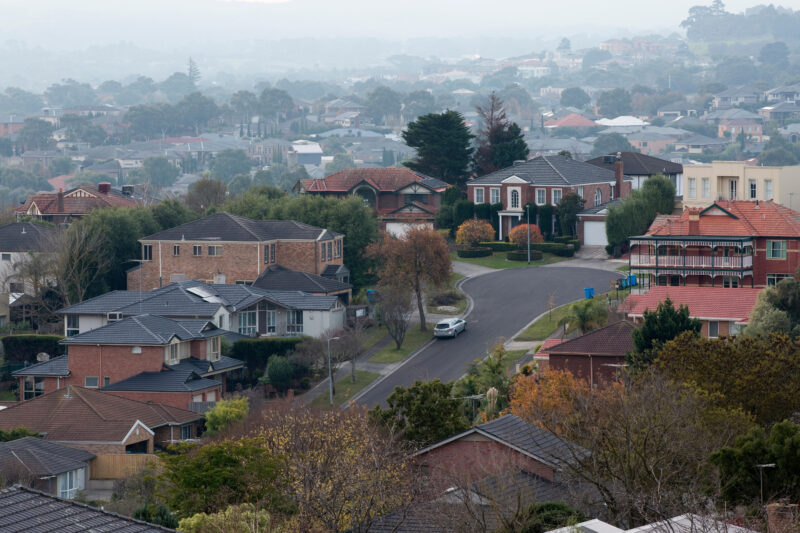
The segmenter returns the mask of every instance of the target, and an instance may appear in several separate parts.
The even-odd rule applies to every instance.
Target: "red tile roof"
[[[54,177],[48,180],[48,182],[51,186],[53,190],[65,189],[69,189],[68,181],[74,177],[74,174],[65,174]]]
[[[302,180],[301,184],[307,192],[347,192],[362,182],[366,182],[377,190],[389,192],[400,190],[412,183],[421,183],[429,178],[404,167],[388,167],[384,168],[348,168],[321,179],[314,179]]]
[[[635,349],[632,337],[632,332],[635,327],[630,321],[620,321],[571,340],[566,341],[549,349],[549,355],[572,355],[613,356],[623,356],[629,351]]]
[[[49,215],[58,214],[85,214],[96,208],[111,207],[136,207],[136,201],[113,190],[108,193],[101,193],[96,187],[85,185],[64,192],[63,205],[63,210],[58,209],[58,192],[49,193],[43,192],[30,195],[25,203],[14,210],[23,213],[27,212],[33,202],[41,214]],[[80,196],[70,195],[81,189],[89,195]]]
[[[71,386],[18,404],[0,411],[0,429],[7,430],[23,426],[45,434],[45,440],[65,442],[121,442],[138,419],[150,429],[172,423],[186,423],[202,418],[198,414],[190,411],[160,404],[140,402],[93,389]]]
[[[747,322],[755,304],[758,293],[763,289],[745,288],[689,287],[660,287],[654,287],[646,294],[638,295],[627,316],[638,318],[642,316],[645,310],[654,311],[660,302],[669,297],[676,308],[681,305],[687,305],[691,316],[699,319],[724,320],[742,322]]]
[[[551,119],[545,122],[544,126],[557,127],[592,127],[597,126],[597,123],[581,115],[574,113],[572,113],[560,119]]]
[[[744,236],[800,237],[800,214],[770,200],[765,202],[737,201],[720,201],[705,209],[687,208],[679,215],[659,215],[650,226],[646,235]],[[689,233],[689,214],[699,214],[699,232]]]
[[[549,348],[550,348],[566,341],[564,339],[558,338],[547,338],[536,353],[535,356],[538,357],[549,356]]]

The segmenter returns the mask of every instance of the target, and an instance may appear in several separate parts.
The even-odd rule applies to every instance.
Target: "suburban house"
[[[345,275],[339,267],[343,265],[343,235],[331,231],[290,220],[254,220],[221,212],[140,239],[142,254],[141,264],[128,272],[127,287],[142,290],[150,290],[173,282],[194,279],[211,283],[252,284],[268,266],[279,265],[294,270],[320,275],[330,271],[329,266],[336,266],[333,270]]]
[[[693,135],[674,142],[676,152],[685,152],[691,154],[700,154],[708,152],[716,152],[721,151],[731,142],[726,139],[713,138],[702,135]]]
[[[102,508],[63,499],[29,488],[17,485],[0,490],[0,523],[6,533],[19,533],[64,531],[116,531],[128,533],[158,533],[173,532],[174,530],[158,525],[152,524],[107,511]],[[89,523],[91,529],[87,529]]]
[[[319,143],[305,140],[299,140],[292,143],[291,147],[288,153],[288,158],[291,163],[302,165],[320,165],[322,160],[323,150]]]
[[[97,456],[85,450],[78,449],[34,437],[26,437],[7,442],[0,442],[0,475],[6,480],[20,482],[47,493],[67,499],[73,499],[78,491],[85,489],[89,476],[89,464]]]
[[[23,426],[41,434],[44,441],[56,443],[96,454],[152,453],[156,446],[161,448],[173,443],[198,437],[203,416],[194,412],[156,403],[136,401],[92,389],[72,386],[40,396],[32,401],[22,402],[0,411],[0,429],[7,430]]]
[[[261,279],[265,284],[276,286],[273,290],[239,284],[207,284],[192,280],[172,283],[162,288],[149,291],[113,291],[60,310],[59,314],[65,317],[65,336],[72,337],[118,321],[124,318],[147,314],[181,320],[205,320],[224,330],[225,336],[231,338],[230,332],[246,336],[292,336],[302,334],[319,338],[326,330],[338,330],[344,327],[345,308],[341,300],[350,296],[349,285],[308,273],[296,280],[298,272],[278,270]],[[313,293],[288,288],[302,281]]]
[[[633,343],[632,332],[635,328],[634,324],[623,320],[588,333],[573,339],[550,344],[546,349],[549,370],[568,371],[578,378],[586,380],[593,387],[616,381],[619,370],[626,365],[626,354],[635,348]]]
[[[315,194],[327,197],[341,198],[352,195],[360,196],[376,213],[383,229],[394,235],[402,235],[411,227],[422,226],[432,228],[434,219],[440,205],[442,192],[447,188],[447,184],[437,179],[420,174],[404,167],[387,167],[385,168],[349,168],[338,172],[324,178],[300,180],[294,188],[300,194]]]
[[[718,126],[718,137],[723,138],[727,138],[733,140],[737,140],[739,135],[744,134],[746,139],[756,142],[763,142],[763,129],[762,125],[759,121],[743,119],[729,119],[727,120],[720,120]]]
[[[655,311],[660,303],[669,298],[675,307],[686,305],[692,318],[698,319],[702,324],[701,335],[707,339],[740,334],[743,328],[748,322],[761,289],[749,288],[737,288],[666,286],[652,287],[646,294],[631,294],[626,300],[625,304],[627,315],[636,325],[644,321],[644,311]]]
[[[753,86],[747,85],[743,86],[731,88],[714,95],[712,106],[717,109],[733,107],[742,104],[750,104],[757,103],[762,97],[763,91]]]
[[[21,400],[27,401],[71,385],[92,389],[99,388],[130,399],[156,402],[188,410],[192,402],[209,402],[219,400],[226,391],[227,375],[244,367],[243,361],[221,356],[221,340],[226,331],[205,320],[178,320],[145,314],[119,320],[93,330],[67,337],[60,342],[67,346],[67,354],[18,370],[12,374],[20,381]]]
[[[751,200],[766,201],[773,200],[782,205],[792,208],[793,196],[799,196],[795,207],[800,207],[800,165],[779,167],[752,166],[740,161],[714,161],[708,164],[687,165],[683,167],[683,205],[693,207],[705,207],[718,200]]]
[[[641,153],[631,152],[620,152],[625,181],[630,179],[632,190],[637,190],[641,188],[645,180],[656,175],[662,175],[670,179],[676,188],[676,196],[682,196],[682,181],[683,165]],[[617,160],[617,154],[609,154],[588,160],[587,163],[613,171]]]
[[[252,287],[269,291],[301,291],[308,294],[319,296],[337,296],[344,305],[349,304],[352,294],[352,287],[349,283],[340,281],[334,277],[328,277],[302,272],[290,270],[278,265],[273,265],[264,270],[254,283]]]
[[[576,113],[572,113],[560,118],[551,118],[544,123],[544,127],[548,129],[563,128],[591,128],[596,127],[599,125],[592,120]]]
[[[24,204],[14,210],[17,218],[32,217],[57,224],[68,223],[77,218],[83,217],[91,211],[98,208],[113,207],[136,207],[137,203],[129,189],[124,193],[111,188],[111,184],[107,182],[101,182],[96,187],[89,185],[84,185],[65,191],[60,190],[56,193],[41,192],[30,195]]]
[[[755,530],[749,529],[711,517],[692,514],[684,514],[669,519],[651,523],[631,529],[624,530],[599,519],[594,519],[546,532],[553,533],[594,532],[599,533],[657,533],[670,532],[693,533],[698,532],[735,533],[755,533]],[[769,528],[770,531],[783,531],[783,529],[777,529]]]
[[[800,105],[794,102],[781,102],[775,104],[763,107],[759,109],[759,115],[766,120],[775,121],[783,125],[788,121],[800,117]]]
[[[670,147],[674,145],[677,139],[675,136],[655,132],[642,131],[628,134],[626,138],[633,148],[644,154],[652,156],[662,154],[668,151]]]
[[[502,209],[499,213],[499,237],[501,241],[516,225],[525,222],[526,213],[524,207],[528,203],[533,203],[538,206],[545,205],[557,205],[566,192],[574,192],[583,198],[587,207],[596,206],[606,203],[612,199],[627,196],[631,189],[631,183],[625,181],[620,166],[616,173],[611,170],[575,160],[561,155],[539,156],[530,160],[518,162],[511,166],[472,180],[467,183],[468,199],[476,204],[488,203],[493,204],[502,203]],[[538,221],[538,225],[554,223],[550,221]]]
[[[786,102],[795,103],[800,101],[800,85],[794,84],[795,85],[780,86],[769,90],[764,93],[767,102]]]
[[[658,286],[704,286],[728,288],[773,286],[781,279],[792,277],[800,264],[800,222],[798,213],[772,201],[719,201],[706,208],[686,208],[678,215],[658,215],[645,235],[629,238],[629,262],[631,273],[637,275],[642,290]]]
[[[10,322],[17,322],[30,319],[31,303],[25,294],[30,294],[33,288],[19,276],[19,269],[33,254],[52,253],[55,245],[56,228],[29,222],[16,222],[0,227],[0,283],[2,287],[0,294],[0,327]]]

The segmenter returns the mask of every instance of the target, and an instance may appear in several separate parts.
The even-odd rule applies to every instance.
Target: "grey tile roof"
[[[321,273],[322,277],[336,279],[338,275],[344,275],[349,276],[350,270],[346,266],[342,265],[327,265]]]
[[[506,168],[491,173],[468,182],[468,185],[499,184],[505,179],[512,176],[516,176],[533,185],[564,186],[613,182],[615,178],[612,171],[559,155],[540,156],[525,162],[518,163]]]
[[[25,376],[50,376],[61,377],[68,376],[70,373],[68,366],[68,355],[62,355],[53,358],[48,361],[39,363],[23,368],[12,373],[14,377]]]
[[[179,369],[179,365],[167,366],[161,372],[143,372],[121,381],[116,382],[102,388],[101,391],[133,391],[156,392],[193,392],[219,386],[221,382],[211,379],[202,377],[197,373],[184,367]]]
[[[212,361],[191,357],[182,360],[176,365],[170,365],[169,368],[180,371],[195,372],[201,376],[206,376],[207,374],[239,368],[244,366],[244,362],[240,360],[224,356],[222,356],[216,361]]]
[[[731,142],[725,139],[721,139],[711,138],[706,136],[700,135],[693,135],[693,136],[679,140],[675,141],[675,145],[695,145],[699,146],[714,145],[721,145],[728,144]]]
[[[95,455],[87,451],[47,441],[34,437],[26,437],[7,442],[0,442],[0,470],[12,470],[20,466],[38,477],[52,476],[85,467]]]
[[[317,310],[324,311],[332,309],[338,303],[338,297],[334,296],[316,296],[300,291],[269,291],[269,298],[280,305],[290,309],[301,310]]]
[[[187,320],[179,321],[164,317],[144,314],[139,316],[129,317],[96,329],[63,339],[60,343],[67,344],[140,345],[167,345],[174,336],[183,341],[194,339],[206,338],[224,334],[225,332],[206,320]]]
[[[141,241],[180,241],[184,239],[191,241],[205,240],[212,241],[257,242],[285,239],[318,240],[327,240],[340,235],[332,231],[291,220],[254,220],[243,217],[222,212],[144,237]]]
[[[683,172],[683,165],[652,156],[634,152],[621,152],[622,157],[623,169],[624,174],[629,176],[634,175],[638,176],[645,175],[651,176],[658,174],[679,174]],[[593,165],[613,171],[614,163],[606,163],[603,155],[586,161],[587,163]]]
[[[501,441],[509,444],[529,454],[540,458],[547,462],[557,466],[572,460],[575,447],[567,443],[552,433],[539,427],[533,425],[513,415],[509,414],[478,426],[474,428],[490,435]]]
[[[28,222],[16,222],[0,227],[0,251],[7,252],[47,251],[53,243],[48,241],[55,235],[58,230],[54,227]]]
[[[35,490],[20,486],[0,490],[0,530],[6,533],[51,533],[88,532],[142,533],[169,532],[175,530],[137,520],[74,501],[66,500]]]
[[[587,208],[578,213],[578,216],[592,215],[596,215],[607,208],[612,207],[618,205],[621,201],[621,199],[617,198],[611,200],[608,202]]]
[[[115,312],[124,307],[137,302],[147,297],[152,293],[145,291],[133,291],[115,290],[67,307],[63,308],[58,311],[59,314],[104,314],[110,312]]]
[[[316,293],[323,292],[327,293],[346,290],[351,288],[350,284],[343,283],[335,279],[308,273],[290,270],[280,266],[271,266],[264,271],[256,280],[252,286],[266,290],[298,290],[310,293]]]

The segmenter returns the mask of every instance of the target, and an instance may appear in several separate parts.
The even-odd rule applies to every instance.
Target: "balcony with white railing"
[[[669,268],[735,269],[752,268],[753,262],[752,255],[736,256],[702,256],[692,255],[682,256],[672,255],[668,256],[664,255],[641,255],[634,252],[630,257],[632,267]]]

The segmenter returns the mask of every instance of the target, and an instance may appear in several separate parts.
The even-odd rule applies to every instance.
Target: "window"
[[[577,188],[577,192],[578,196],[582,199],[584,198],[584,188],[585,187],[581,186]]]
[[[222,246],[218,245],[216,245],[210,246],[212,245],[208,246],[208,255],[211,256],[221,256],[222,254]]]
[[[667,286],[667,276],[663,275],[659,275],[657,279],[657,285],[660,286]]]
[[[708,337],[711,338],[717,338],[719,335],[719,322],[717,321],[709,321],[708,324]]]
[[[180,254],[180,245],[176,245],[178,244],[174,245],[173,246],[173,256],[179,256]]]
[[[192,429],[191,425],[184,425],[186,426],[181,426],[180,431],[180,436],[181,440],[188,440],[192,438]]]
[[[536,205],[544,205],[546,202],[546,189],[536,189]]]
[[[602,192],[600,188],[597,188],[594,195],[594,205],[596,206],[601,204],[602,202]]]
[[[85,379],[85,387],[90,388],[97,388],[98,386],[99,381],[98,377],[94,376],[86,376]]]
[[[672,286],[680,286],[680,276],[675,275],[671,275],[669,279],[669,285]]]
[[[702,197],[705,198],[709,198],[710,196],[710,179],[708,178],[702,178],[701,182],[702,186]]]
[[[326,254],[326,250],[325,243],[322,243],[321,246],[321,261],[324,262],[325,262]]]
[[[767,243],[767,259],[786,259],[786,241],[768,240]]]
[[[491,188],[490,191],[490,203],[495,204],[496,204],[500,202],[500,189],[498,188]]]
[[[108,376],[104,376],[103,381],[103,386],[105,387],[109,385],[110,383],[110,377]]]
[[[270,248],[270,262],[273,263],[276,261],[276,245],[271,243]]]
[[[615,185],[610,185],[610,193],[609,198],[612,199],[616,197],[615,192]]]
[[[560,189],[553,189],[552,192],[552,204],[555,205],[559,204],[562,198],[562,190]]]
[[[520,207],[520,195],[518,190],[515,189],[510,191],[510,208],[512,209],[516,209]]]
[[[696,197],[696,178],[688,178],[688,195],[691,199]]]
[[[66,321],[66,336],[72,336],[76,335],[80,333],[79,319],[79,315],[68,315]]]
[[[337,258],[341,257],[342,253],[342,240],[340,239],[335,241],[335,257]]]
[[[485,203],[484,202],[484,189],[482,188],[475,188],[474,191],[474,203],[479,204]]]
[[[765,180],[764,183],[764,194],[765,200],[769,200],[773,199],[773,193],[772,180]]]
[[[741,334],[741,325],[736,323],[737,322],[729,322],[729,334],[730,336],[737,335]]]
[[[201,256],[202,254],[202,246],[198,245],[194,245],[193,248],[193,256]]]
[[[173,343],[167,346],[167,364],[177,364],[179,361],[179,347],[178,343]]]
[[[332,242],[328,242],[327,245],[327,260],[330,261],[332,260]]]
[[[248,311],[243,311],[238,314],[239,326],[239,334],[246,335],[255,335],[257,332],[257,314],[256,310],[252,310]]]
[[[726,276],[724,277],[723,278],[723,287],[726,288],[738,288],[739,286],[739,278],[737,277],[730,276]]]
[[[737,198],[737,181],[733,180],[729,180],[729,200],[736,200]]]
[[[151,261],[152,259],[152,245],[143,245],[143,260],[146,261]]]
[[[11,259],[11,254],[9,253],[2,253],[2,261],[10,261]]]
[[[25,289],[24,288],[24,283],[22,282],[9,282],[9,292],[14,293],[23,293]]]
[[[750,179],[748,183],[749,185],[749,198],[752,199],[756,199],[757,197],[757,184],[756,180]]]
[[[768,287],[773,287],[779,282],[784,279],[793,279],[793,276],[790,274],[785,274],[781,273],[779,274],[767,274],[766,279]]]
[[[303,310],[288,310],[287,313],[287,333],[303,333]]]
[[[39,377],[27,376],[24,380],[24,389],[23,400],[29,400],[44,394],[44,377]]]
[[[273,308],[268,308],[266,315],[266,330],[268,334],[272,334],[276,333],[276,310]]]
[[[58,476],[59,484],[59,497],[66,499],[71,499],[75,497],[76,493],[84,488],[85,468],[80,468],[75,470],[66,472]]]
[[[209,351],[208,356],[209,361],[219,361],[221,354],[221,338],[218,336],[209,339],[208,344]]]

